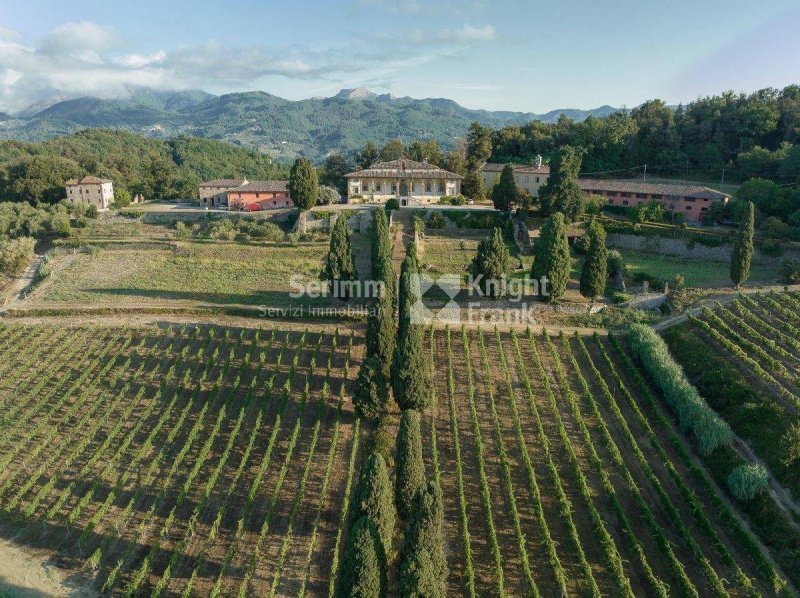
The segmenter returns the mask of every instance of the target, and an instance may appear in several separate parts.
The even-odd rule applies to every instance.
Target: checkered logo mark
[[[416,276],[412,282],[412,293],[418,298],[411,309],[411,324],[429,324],[437,321],[452,323],[461,321],[461,308],[455,300],[461,289],[461,277],[456,274],[446,274],[435,279],[424,272]],[[448,298],[444,306],[434,311],[425,302],[425,294],[435,287],[439,288]]]

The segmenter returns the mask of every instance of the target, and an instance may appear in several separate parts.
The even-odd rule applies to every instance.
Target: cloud
[[[454,29],[441,29],[437,31],[427,31],[419,30],[415,33],[414,38],[415,43],[420,44],[434,45],[451,44],[466,44],[493,41],[496,37],[496,30],[492,25],[488,24],[483,26],[477,27],[470,24],[464,24],[460,28]]]

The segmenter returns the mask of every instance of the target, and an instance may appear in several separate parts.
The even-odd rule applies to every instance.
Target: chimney
[[[535,164],[536,168],[540,168],[542,165],[542,156],[537,154],[537,155],[535,158]]]

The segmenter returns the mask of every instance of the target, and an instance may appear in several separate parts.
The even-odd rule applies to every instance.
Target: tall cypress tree
[[[551,173],[546,184],[540,190],[539,197],[543,213],[549,216],[561,211],[565,218],[569,222],[575,221],[585,210],[586,199],[585,194],[578,184],[578,178],[584,151],[570,146],[563,146],[551,163]]]
[[[442,591],[442,585],[437,578],[436,572],[430,556],[424,548],[416,547],[409,552],[401,563],[399,570],[399,582],[398,595],[402,598],[444,598]]]
[[[378,367],[378,372],[381,378],[380,383],[387,394],[391,380],[391,367],[395,345],[396,328],[394,310],[391,297],[387,294],[372,301],[367,321],[366,334],[366,350],[367,356],[376,359]]]
[[[422,450],[422,443],[419,412],[412,409],[402,411],[396,442],[396,463],[395,498],[398,515],[405,520],[410,516],[416,494],[425,484],[425,471]]]
[[[424,352],[424,335],[422,323],[414,321],[415,316],[412,312],[420,298],[420,291],[416,255],[414,245],[412,242],[402,264],[398,300],[399,304],[398,333],[392,364],[392,384],[395,400],[401,409],[423,409],[428,405],[430,398],[430,380]]]
[[[755,222],[755,211],[753,202],[748,202],[743,221],[740,224],[740,228],[732,251],[730,267],[730,278],[737,290],[749,277],[752,258],[754,251],[754,245],[753,241]]]
[[[288,188],[289,194],[294,204],[302,211],[308,210],[316,204],[319,184],[316,170],[309,160],[303,157],[296,159],[290,171],[290,175],[288,183]]]
[[[379,453],[371,453],[362,466],[358,482],[353,495],[351,504],[350,521],[356,521],[362,517],[366,517],[374,522],[378,531],[381,545],[386,562],[391,562],[396,513],[393,497],[393,491],[385,461]]]
[[[375,356],[367,356],[362,362],[355,385],[353,396],[354,409],[357,416],[375,420],[379,418],[386,410],[388,402],[388,386],[380,370],[380,365]]]
[[[336,596],[342,598],[379,598],[386,595],[387,587],[387,579],[386,562],[382,555],[381,541],[375,523],[367,517],[361,517],[352,524],[349,531],[347,542],[343,555],[337,587]]]
[[[589,248],[586,260],[583,265],[580,281],[580,291],[583,296],[592,299],[603,294],[605,290],[608,274],[608,251],[606,247],[606,231],[599,222],[593,220],[590,224],[588,229],[589,241]]]
[[[337,298],[345,300],[350,297],[348,285],[340,283],[356,280],[358,276],[353,256],[349,233],[345,216],[339,216],[334,224],[330,239],[329,248],[321,278],[328,281],[331,293]]]
[[[504,296],[507,291],[506,283],[509,273],[510,253],[504,241],[500,228],[494,228],[492,235],[479,243],[476,255],[469,267],[469,271],[476,280],[480,277],[478,285],[484,293],[492,297]]]
[[[384,209],[380,208],[374,211],[374,216],[371,231],[371,244],[372,272],[373,278],[377,279],[381,273],[380,261],[384,259],[391,259],[392,247],[387,215]]]
[[[506,164],[502,171],[498,182],[492,190],[492,198],[494,206],[497,210],[506,212],[511,210],[516,203],[517,205],[519,198],[519,192],[514,179],[514,172],[512,164]]]
[[[413,560],[421,558],[415,554],[424,551],[429,556],[438,589],[437,596],[446,596],[446,582],[448,570],[444,553],[443,530],[443,509],[441,491],[438,485],[434,481],[430,481],[417,492],[412,513],[407,526],[402,553],[401,571],[407,574],[414,570]],[[413,584],[413,580],[400,578],[400,587],[407,587]]]
[[[544,224],[535,245],[535,256],[531,274],[532,279],[538,282],[538,287],[539,296],[551,302],[555,302],[562,297],[566,289],[571,269],[572,261],[570,256],[566,225],[562,214],[557,212]],[[546,278],[546,285],[541,283]]]

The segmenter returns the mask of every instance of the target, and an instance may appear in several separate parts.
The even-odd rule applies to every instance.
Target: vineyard
[[[0,389],[3,399],[0,459],[0,507],[22,543],[53,550],[65,567],[94,576],[97,589],[116,595],[242,596],[247,595],[331,595],[347,535],[347,506],[372,426],[354,418],[350,395],[364,344],[362,328],[256,329],[201,325],[126,326],[15,324],[0,326]],[[442,486],[449,595],[567,595],[684,596],[776,594],[787,581],[703,467],[659,395],[631,360],[625,338],[485,330],[439,329],[425,332],[428,362],[433,379],[434,403],[422,419],[426,475]]]

